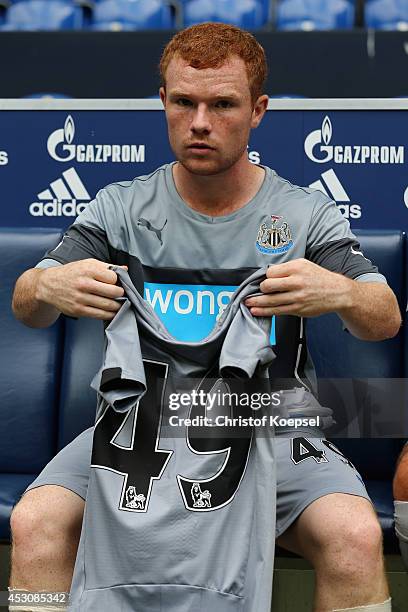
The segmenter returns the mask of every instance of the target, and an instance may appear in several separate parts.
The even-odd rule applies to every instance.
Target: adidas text
[[[75,217],[83,211],[88,203],[89,202],[79,202],[77,203],[75,199],[63,203],[60,201],[55,199],[49,202],[34,202],[29,207],[29,213],[33,216],[39,217],[40,216],[50,216],[48,217],[64,216]]]
[[[337,207],[345,218],[348,219],[357,219],[361,218],[362,214],[361,207],[357,204],[337,204]]]

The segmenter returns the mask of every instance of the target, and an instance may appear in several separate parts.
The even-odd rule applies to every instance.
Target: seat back
[[[380,342],[368,342],[362,341],[343,331],[342,323],[336,315],[331,314],[308,320],[307,324],[308,336],[308,343],[318,375],[323,378],[402,378],[404,374],[405,351],[403,330],[394,338]],[[355,235],[359,240],[363,253],[377,265],[398,298],[401,310],[405,309],[406,282],[405,259],[405,235],[399,230],[356,230]]]
[[[355,19],[355,8],[353,3],[347,0],[281,0],[278,5],[277,10],[277,14],[276,25],[279,30],[316,30],[349,29],[353,27]]]
[[[81,29],[83,26],[83,16],[82,9],[71,2],[67,0],[22,0],[9,7],[6,14],[6,29],[15,30],[62,30]]]
[[[169,29],[174,27],[174,23],[170,6],[161,0],[101,0],[95,4],[92,20],[95,30],[98,23],[102,23],[106,24],[111,23],[124,24],[127,30],[132,23],[134,29]]]
[[[206,21],[230,23],[246,29],[254,29],[263,27],[267,21],[267,16],[264,5],[258,0],[191,0],[191,2],[186,3],[184,7],[184,25],[188,26]]]
[[[408,5],[406,0],[371,0],[366,2],[365,7],[365,26],[369,28],[388,30],[400,30],[404,31],[408,29]]]
[[[61,232],[55,229],[14,229],[0,228],[0,252],[1,270],[0,293],[0,365],[1,412],[2,424],[0,431],[0,472],[37,474],[54,455],[56,450],[57,415],[60,380],[62,345],[62,326],[60,320],[47,329],[36,329],[28,328],[14,318],[11,308],[11,299],[16,280],[26,270],[32,267],[39,261],[46,251],[59,241]]]
[[[62,448],[88,427],[92,426],[95,420],[96,394],[90,387],[90,383],[96,373],[99,369],[102,361],[103,347],[103,322],[93,319],[83,318],[78,320],[70,319],[65,319],[65,337],[59,415],[58,447]]]

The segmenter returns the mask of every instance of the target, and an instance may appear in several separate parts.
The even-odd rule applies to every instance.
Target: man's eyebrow
[[[228,93],[216,94],[210,97],[211,100],[236,100],[241,97],[235,93],[231,92],[226,92]],[[197,97],[193,94],[188,94],[190,93],[174,90],[176,91],[171,91],[168,95],[173,98],[194,98]]]

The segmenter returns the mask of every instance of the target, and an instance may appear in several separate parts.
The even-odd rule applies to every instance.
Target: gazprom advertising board
[[[68,227],[103,185],[146,174],[174,158],[168,143],[165,115],[159,100],[30,100],[5,100],[0,103],[0,144],[1,226]],[[321,190],[334,200],[353,228],[379,228],[408,229],[408,100],[273,100],[260,127],[252,133],[248,153],[251,162],[271,166],[281,175],[295,184]]]

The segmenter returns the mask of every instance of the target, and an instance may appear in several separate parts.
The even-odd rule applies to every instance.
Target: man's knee
[[[47,485],[30,490],[25,494],[15,507],[12,513],[10,522],[12,535],[13,547],[16,551],[20,546],[27,551],[35,548],[38,554],[39,548],[45,548],[51,544],[57,547],[59,542],[69,541],[76,546],[80,535],[84,505],[84,501],[76,494],[62,487],[51,485]]]
[[[355,573],[357,577],[363,567],[369,573],[379,571],[383,564],[382,547],[382,530],[371,504],[366,500],[352,496],[338,496],[337,498],[333,497],[333,504],[322,505],[323,515],[319,512],[314,514],[308,526],[309,533],[306,541],[305,554],[316,567],[325,568],[326,572],[349,575]]]

